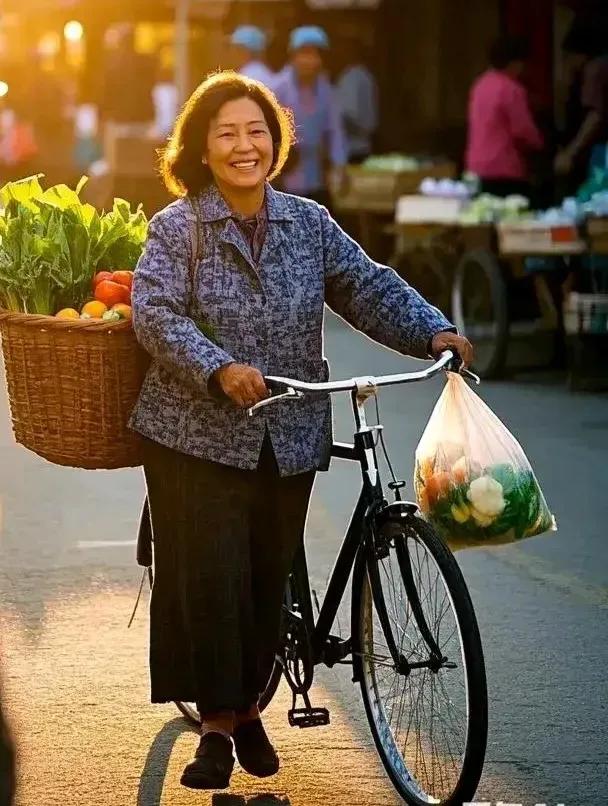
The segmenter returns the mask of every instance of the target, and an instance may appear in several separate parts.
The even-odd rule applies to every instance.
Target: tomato
[[[112,281],[118,283],[127,287],[131,290],[133,279],[133,272],[125,270],[114,271],[111,277]]]
[[[102,302],[109,308],[118,303],[130,304],[130,290],[123,285],[109,280],[102,280],[95,288],[94,295],[96,300]]]
[[[111,280],[113,273],[108,271],[101,271],[96,273],[93,279],[93,289],[101,282],[105,280]]]
[[[450,485],[450,475],[446,472],[441,471],[433,474],[426,482],[425,487],[430,505],[432,506],[449,491]]]

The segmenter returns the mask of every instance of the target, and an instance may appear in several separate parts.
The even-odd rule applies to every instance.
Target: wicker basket
[[[105,322],[89,320],[63,320],[53,317],[0,311],[0,327],[13,429],[16,441],[54,464],[91,469],[113,469],[141,465],[139,436],[127,428],[127,421],[134,406],[150,359],[137,342],[130,322]]]

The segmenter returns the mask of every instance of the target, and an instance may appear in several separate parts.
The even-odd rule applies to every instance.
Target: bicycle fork
[[[427,668],[436,674],[440,669],[452,666],[442,653],[427,623],[415,581],[409,552],[402,524],[395,524],[394,534],[386,533],[386,528],[380,539],[370,536],[368,555],[368,566],[373,600],[396,671],[407,677],[413,669]],[[397,644],[384,598],[378,565],[378,561],[389,554],[391,537],[394,542],[394,547],[408,602],[417,627],[429,650],[429,659],[424,661],[408,661]]]

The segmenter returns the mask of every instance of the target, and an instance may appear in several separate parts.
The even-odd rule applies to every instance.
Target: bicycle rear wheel
[[[354,674],[360,685],[366,712],[376,746],[391,781],[402,798],[414,806],[431,803],[453,806],[473,799],[482,772],[487,738],[487,694],[484,660],[477,622],[464,579],[452,554],[430,525],[417,517],[388,521],[382,531],[388,551],[384,558],[369,550],[359,556],[353,582],[352,626]],[[441,662],[432,669],[425,665],[433,657],[407,594],[408,556],[414,583],[426,624],[439,649]],[[397,648],[407,663],[397,672],[378,616],[384,602]]]

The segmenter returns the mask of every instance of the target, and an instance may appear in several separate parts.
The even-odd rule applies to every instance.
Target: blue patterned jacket
[[[156,441],[182,452],[243,469],[255,469],[267,426],[282,476],[328,467],[332,435],[331,402],[327,396],[283,402],[261,410],[253,417],[207,387],[211,374],[232,360],[257,367],[263,375],[283,375],[314,382],[328,379],[329,370],[323,355],[323,316],[325,303],[356,328],[382,344],[402,353],[426,358],[429,338],[452,325],[391,269],[372,261],[329,215],[326,209],[311,201],[275,191],[268,185],[266,191],[268,230],[258,265],[253,264],[248,245],[218,189],[214,185],[194,199],[201,213],[202,254],[191,291],[192,231],[196,219],[188,200],[179,199],[152,217],[146,247],[135,271],[132,294],[134,330],[140,343],[153,358],[129,424],[131,428]]]

